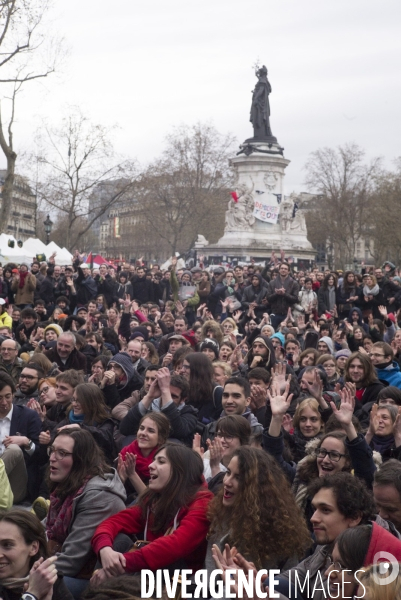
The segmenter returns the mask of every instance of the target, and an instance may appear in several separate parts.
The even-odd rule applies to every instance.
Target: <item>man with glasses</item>
[[[17,384],[21,373],[25,364],[18,356],[18,352],[20,348],[19,344],[15,340],[7,339],[1,343],[0,350],[0,372],[6,372],[13,380],[15,384]]]
[[[384,342],[376,342],[372,347],[369,354],[371,361],[375,368],[379,380],[385,382],[390,386],[394,386],[401,389],[401,377],[400,366],[394,359],[394,352],[391,346]]]
[[[20,376],[19,375],[18,387],[13,400],[14,405],[25,406],[32,399],[39,401],[39,395],[38,386],[39,380],[44,377],[44,373],[40,366],[33,363],[28,363],[22,370]]]

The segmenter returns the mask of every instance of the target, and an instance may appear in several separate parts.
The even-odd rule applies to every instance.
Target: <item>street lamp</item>
[[[53,223],[50,218],[48,214],[47,217],[44,223],[46,236],[46,244],[48,245],[50,241],[50,236],[52,229]]]

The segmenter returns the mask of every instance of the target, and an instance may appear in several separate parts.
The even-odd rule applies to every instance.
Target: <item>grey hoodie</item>
[[[92,553],[91,540],[98,525],[111,516],[125,509],[126,491],[115,469],[111,473],[107,473],[104,477],[96,476],[89,480],[82,493],[73,500],[72,518],[68,528],[68,535],[56,560],[57,570],[65,576],[75,577],[85,565]]]

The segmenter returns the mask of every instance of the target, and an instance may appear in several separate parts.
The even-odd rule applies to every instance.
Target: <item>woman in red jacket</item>
[[[138,572],[142,569],[185,568],[196,570],[203,567],[206,550],[206,537],[209,525],[207,514],[208,504],[213,496],[206,488],[203,477],[203,462],[197,453],[182,445],[170,443],[160,448],[149,468],[150,476],[148,489],[141,495],[138,504],[107,519],[98,527],[92,540],[92,545],[102,564],[102,568],[98,570],[92,579],[92,583],[99,583],[110,577],[126,573]],[[129,536],[142,533],[147,544],[134,552],[128,552],[133,543]],[[118,534],[126,534],[124,540],[119,536],[118,545],[124,552],[117,552],[112,548]]]

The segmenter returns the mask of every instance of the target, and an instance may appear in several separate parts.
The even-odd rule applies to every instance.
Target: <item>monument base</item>
[[[316,253],[307,238],[304,213],[303,209],[308,199],[307,194],[284,196],[283,181],[286,167],[291,163],[283,155],[283,149],[277,142],[254,140],[250,139],[240,146],[241,150],[230,162],[236,173],[236,181],[237,201],[229,200],[224,233],[216,244],[210,245],[204,237],[200,235],[195,245],[196,250],[207,257],[212,263],[249,261],[252,257],[256,262],[269,259],[273,250],[277,254],[282,250],[296,261],[314,261]]]

